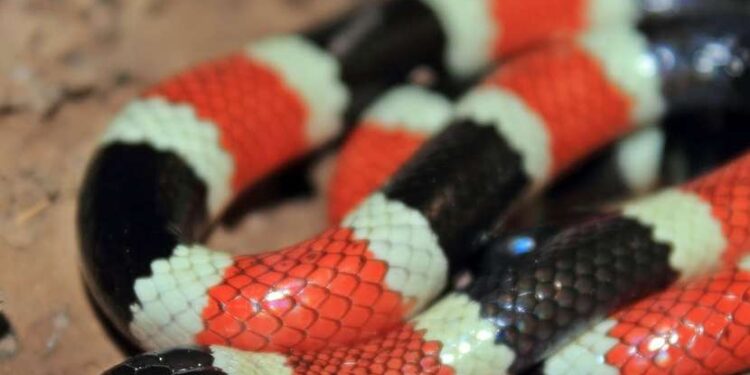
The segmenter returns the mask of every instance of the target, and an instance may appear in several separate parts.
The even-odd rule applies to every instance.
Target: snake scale
[[[670,113],[744,107],[750,90],[746,68],[750,58],[750,34],[744,1],[566,0],[395,0],[363,7],[309,32],[264,38],[227,57],[204,63],[148,88],[114,118],[90,164],[81,192],[78,221],[84,279],[98,307],[121,333],[145,349],[162,351],[138,355],[109,370],[105,374],[255,374],[376,373],[493,374],[509,372],[572,373],[733,373],[750,368],[750,238],[750,155],[742,156],[691,182],[605,209],[590,217],[514,236],[500,235],[513,208],[598,150],[628,133],[654,124]],[[277,250],[251,255],[232,255],[201,244],[213,222],[239,193],[281,168],[329,144],[343,132],[348,132],[329,190],[330,228],[311,238]],[[416,68],[430,71],[439,94],[409,83]],[[475,270],[467,284],[446,292],[452,279],[465,269]]]

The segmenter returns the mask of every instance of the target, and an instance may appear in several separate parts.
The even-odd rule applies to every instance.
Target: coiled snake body
[[[399,0],[356,12],[331,25],[306,34],[273,37],[254,43],[238,54],[199,66],[151,88],[116,116],[89,168],[81,196],[79,224],[84,276],[95,300],[120,331],[147,350],[192,344],[204,346],[137,356],[110,370],[110,374],[455,373],[477,374],[527,371],[535,366],[545,372],[601,373],[661,371],[730,373],[748,368],[750,349],[741,338],[750,328],[750,304],[745,308],[747,231],[750,227],[750,158],[744,157],[703,178],[539,237],[506,244],[495,235],[513,206],[591,153],[630,131],[657,122],[668,111],[743,105],[747,92],[748,28],[738,16],[660,26],[665,13],[650,13],[649,1],[487,1]],[[333,139],[339,124],[359,122],[343,149],[330,192],[332,227],[319,235],[286,248],[257,255],[231,256],[199,244],[208,226],[235,195],[268,174]],[[468,78],[510,53],[514,54],[455,102],[413,86],[397,87],[417,65],[431,68],[439,80]],[[685,15],[713,10],[742,9],[741,2],[678,2],[678,14]],[[483,265],[467,287],[439,298],[456,272],[475,265],[479,258]],[[694,59],[696,52],[718,47],[725,55]],[[644,34],[632,27],[638,17],[654,23]]]

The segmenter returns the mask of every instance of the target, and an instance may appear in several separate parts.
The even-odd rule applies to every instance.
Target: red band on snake
[[[430,304],[444,290],[453,271],[466,267],[481,249],[485,230],[500,225],[514,202],[569,168],[590,153],[640,125],[653,122],[687,94],[669,91],[687,78],[692,91],[705,90],[718,82],[728,99],[745,93],[732,80],[703,82],[670,70],[654,48],[663,45],[685,55],[696,47],[681,45],[683,34],[655,34],[650,41],[628,27],[618,27],[531,50],[507,62],[457,102],[453,116],[444,100],[434,98],[390,105],[387,96],[364,115],[363,126],[352,135],[352,144],[400,147],[382,164],[381,171],[348,197],[332,199],[333,217],[342,221],[316,237],[274,252],[236,257],[207,249],[199,243],[213,216],[219,213],[234,195],[275,170],[333,138],[340,124],[358,116],[362,105],[386,88],[405,80],[409,70],[424,63],[440,75],[472,75],[500,56],[564,34],[568,37],[617,18],[615,10],[625,10],[623,23],[632,22],[637,10],[626,1],[605,7],[601,1],[577,2],[572,7],[560,7],[536,26],[498,35],[499,25],[517,25],[520,9],[504,1],[474,2],[458,8],[452,3],[437,0],[421,2],[397,1],[377,7],[382,22],[367,22],[367,12],[357,13],[330,27],[299,36],[275,37],[252,44],[242,53],[197,67],[149,90],[115,119],[89,170],[82,194],[79,220],[85,276],[97,302],[118,328],[146,348],[159,348],[181,344],[228,345],[240,349],[293,353],[327,350],[335,356],[340,347],[364,340],[387,345],[383,335]],[[508,336],[480,317],[492,313],[471,294],[448,297],[397,334],[406,343],[424,343],[425,362],[423,371],[472,371],[473,366],[524,367],[549,354],[546,348]],[[421,324],[459,307],[474,309],[477,316],[431,336],[423,336]],[[409,123],[422,104],[424,113],[445,112],[445,116],[425,122],[444,131],[422,146],[426,136],[393,128]],[[463,334],[458,328],[475,331],[480,349],[472,352],[450,337]],[[353,151],[344,150],[345,159],[336,175],[343,182],[347,168],[359,168]],[[421,32],[408,33],[401,45],[393,42],[393,32],[416,21]],[[703,31],[718,41],[725,29]],[[395,355],[392,367],[404,370],[405,363]],[[524,12],[550,5],[533,1]],[[465,29],[474,22],[480,26],[474,36]],[[311,361],[297,360],[300,369],[312,366]],[[375,124],[394,127],[388,131],[375,130]],[[229,349],[215,348],[216,360]],[[254,354],[272,362],[274,354]],[[442,343],[437,353],[429,341]]]

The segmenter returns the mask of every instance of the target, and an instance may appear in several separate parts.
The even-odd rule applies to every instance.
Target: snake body
[[[736,224],[734,217],[746,215],[750,172],[750,156],[745,156],[716,171],[687,184],[625,205],[617,212],[558,229],[552,236],[541,238],[520,256],[515,248],[498,247],[466,290],[452,293],[414,319],[382,336],[353,345],[310,352],[292,350],[285,354],[249,353],[217,346],[203,349],[176,349],[163,356],[152,354],[126,361],[120,368],[140,374],[137,369],[164,366],[201,373],[210,369],[224,373],[387,373],[490,373],[526,369],[544,356],[543,373],[638,373],[642,372],[707,373],[734,373],[750,366],[746,347],[741,344],[750,329],[750,304],[745,297],[750,287],[747,247],[747,224]],[[655,294],[621,310],[597,325],[587,328],[585,322],[661,288],[677,278],[687,279],[723,264],[724,271],[687,282]],[[585,331],[558,351],[551,349],[561,343],[561,334],[571,335],[571,328]],[[201,363],[184,358],[203,358]]]
[[[566,368],[589,334],[587,324],[678,279],[699,275],[721,265],[738,265],[743,249],[727,245],[731,226],[722,215],[741,208],[704,192],[703,186],[744,191],[743,178],[726,182],[713,174],[683,188],[624,206],[621,211],[557,231],[535,250],[512,259],[493,257],[466,290],[453,292],[419,315],[445,288],[454,272],[470,266],[493,242],[493,228],[500,228],[513,205],[591,153],[633,129],[658,121],[665,112],[698,105],[735,105],[747,96],[745,75],[723,69],[747,61],[745,25],[733,21],[701,28],[677,26],[642,34],[631,27],[636,18],[658,17],[644,4],[627,1],[487,1],[401,1],[354,13],[328,26],[305,34],[270,38],[253,44],[239,54],[205,64],[152,87],[115,118],[89,168],[81,195],[79,226],[85,279],[97,303],[120,331],[148,350],[195,343],[205,347],[138,356],[109,371],[114,374],[353,373],[485,373],[526,370],[544,360],[543,369],[553,374]],[[331,191],[332,227],[317,236],[286,248],[255,255],[231,256],[199,244],[211,221],[240,190],[334,138],[337,124],[352,122],[364,113],[342,154]],[[455,103],[415,87],[395,88],[373,103],[373,98],[406,79],[409,71],[420,65],[430,67],[438,77],[469,77],[503,56],[551,39],[562,40],[521,53],[490,73]],[[696,74],[697,63],[680,64],[697,51],[719,44],[733,59],[714,59],[708,74]],[[380,159],[380,171],[365,179],[355,177],[368,159]],[[749,164],[744,158],[717,175],[745,173]],[[611,370],[629,361],[603,351],[588,358],[606,355]],[[674,223],[660,216],[673,205],[686,221]],[[685,13],[712,8],[702,2],[680,2]],[[544,14],[540,22],[526,25],[524,14]],[[699,233],[703,240],[686,244],[685,233]],[[715,102],[699,100],[709,92],[714,92]],[[614,23],[619,24],[593,33],[589,29]],[[383,154],[383,146],[402,151]]]

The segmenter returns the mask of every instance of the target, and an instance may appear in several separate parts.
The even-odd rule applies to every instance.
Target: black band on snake
[[[744,283],[744,237],[732,237],[750,228],[742,195],[749,183],[747,156],[690,184],[639,200],[578,223],[545,231],[543,236],[517,236],[509,256],[506,238],[497,239],[512,208],[592,153],[631,131],[657,122],[667,113],[743,107],[748,97],[748,31],[743,17],[724,13],[745,10],[743,2],[678,2],[674,15],[647,2],[589,0],[523,5],[508,0],[455,1],[392,1],[353,13],[311,33],[264,39],[229,57],[202,65],[149,89],[114,119],[89,169],[80,198],[79,225],[85,278],[98,304],[121,332],[149,350],[195,343],[203,347],[138,356],[111,370],[110,374],[378,373],[474,373],[521,372],[536,366],[549,373],[571,371],[579,357],[595,372],[630,371],[628,366],[688,366],[677,354],[640,361],[623,354],[622,346],[642,347],[622,324],[631,303],[678,294],[695,284],[678,284],[662,291],[677,280],[694,280],[721,268],[725,271],[698,282],[712,284],[718,276]],[[333,140],[342,124],[356,125],[347,143],[374,146],[349,153],[345,145],[338,175],[332,187],[352,196],[332,198],[340,220],[319,235],[277,251],[234,256],[201,245],[209,226],[235,196],[264,177]],[[461,81],[482,73],[496,60],[513,53],[452,104],[415,86],[391,88],[408,80],[411,70],[426,65],[440,81]],[[453,274],[467,267],[479,270],[468,287],[443,295]],[[366,169],[349,168],[377,161],[388,172],[363,184],[354,175]],[[536,27],[520,28],[535,11],[542,15]],[[713,362],[698,358],[690,365],[713,369]],[[696,15],[709,9],[725,16],[709,19]],[[637,19],[645,20],[642,34],[631,26]],[[667,344],[690,348],[679,336]],[[403,142],[410,152],[395,151]]]

